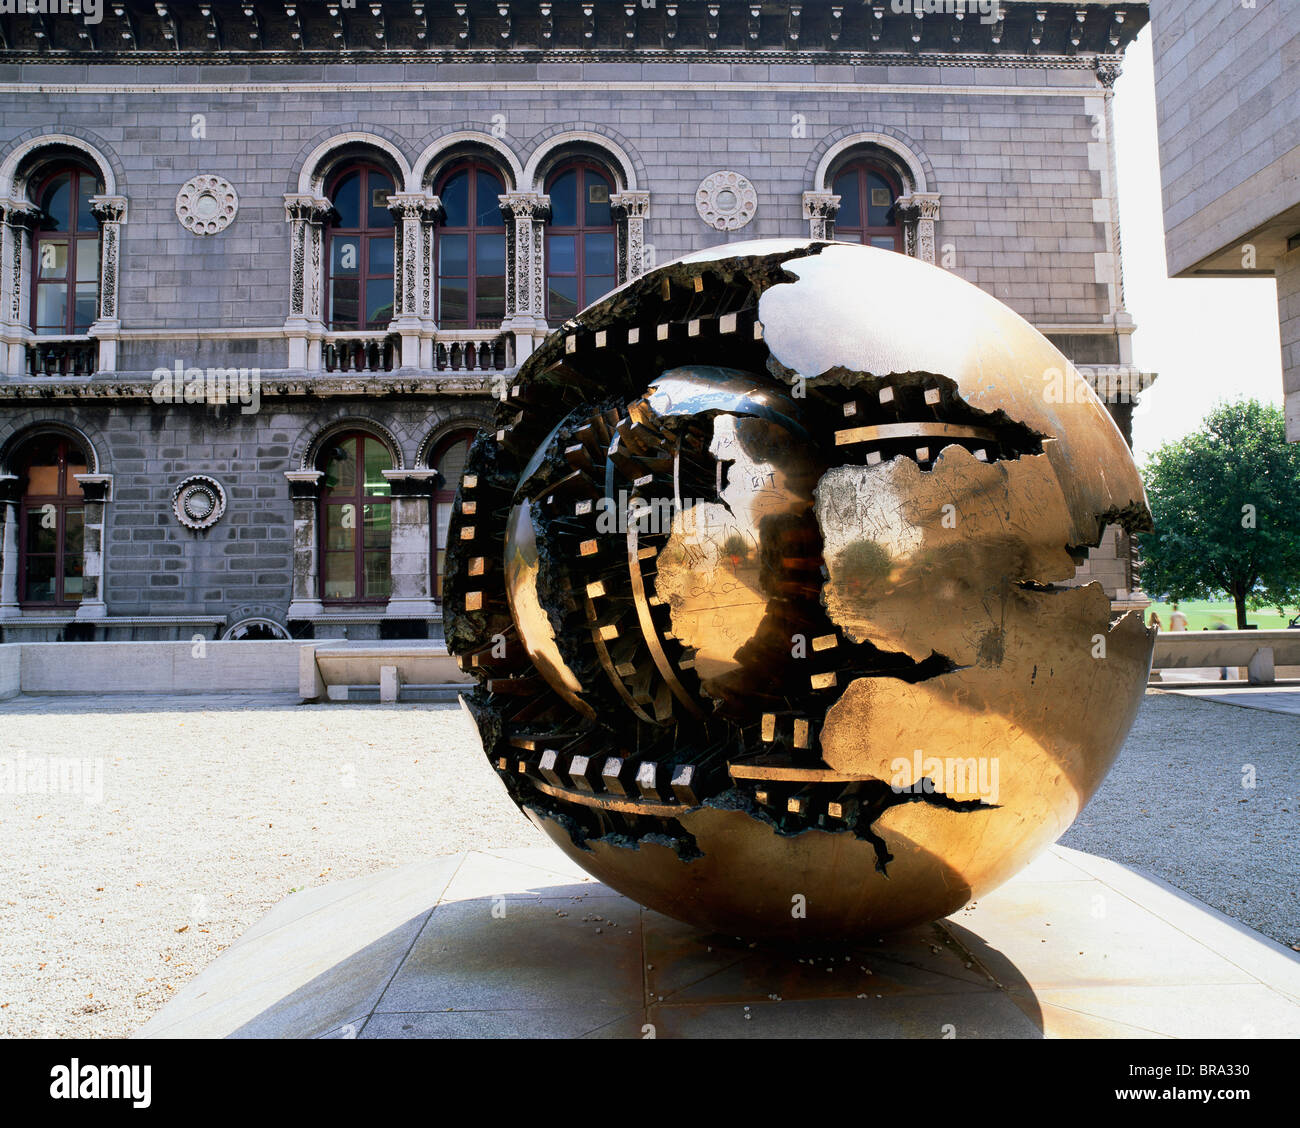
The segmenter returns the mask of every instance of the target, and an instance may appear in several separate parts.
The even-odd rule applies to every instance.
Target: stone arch
[[[340,432],[358,430],[371,433],[385,442],[389,447],[394,459],[394,470],[407,468],[402,445],[392,430],[382,423],[367,417],[348,414],[323,424],[311,433],[303,432],[295,445],[300,447],[294,458],[300,471],[315,469],[315,464],[325,443]]]
[[[98,170],[104,185],[104,195],[117,195],[123,168],[115,152],[100,138],[83,130],[67,127],[66,132],[52,133],[33,130],[19,137],[8,151],[0,165],[0,197],[25,197],[28,177],[38,164],[41,151],[45,149],[71,149],[89,158]]]
[[[420,192],[430,187],[438,172],[450,159],[476,148],[487,151],[498,158],[505,176],[508,191],[518,191],[523,181],[523,169],[514,149],[503,140],[481,130],[476,123],[462,123],[426,143],[414,165],[411,191]]]
[[[456,416],[445,419],[430,429],[420,444],[414,466],[421,469],[433,469],[430,459],[433,453],[444,440],[456,432],[467,430],[481,431],[494,429],[494,425],[488,413]]]
[[[920,148],[912,139],[893,127],[879,127],[872,129],[854,129],[846,127],[829,135],[809,159],[805,169],[806,181],[816,193],[829,191],[828,178],[835,163],[855,149],[873,147],[883,150],[897,162],[904,181],[904,194],[935,192],[936,180],[933,167]]]
[[[586,149],[597,149],[604,157],[619,183],[618,191],[635,190],[644,185],[646,178],[644,166],[639,157],[626,139],[601,126],[581,124],[551,127],[539,136],[524,168],[522,182],[525,191],[543,192],[545,174],[553,164],[570,148],[580,152]]]
[[[413,191],[411,166],[401,149],[396,135],[382,136],[377,132],[352,131],[327,135],[299,156],[297,178],[290,186],[290,191],[305,195],[322,196],[326,176],[337,161],[337,157],[331,156],[343,150],[369,150],[382,155],[394,179],[395,189],[399,191]]]
[[[101,435],[98,443],[80,426],[60,420],[53,420],[34,412],[26,412],[13,421],[14,427],[0,443],[0,472],[13,473],[12,457],[30,439],[46,433],[57,433],[78,442],[86,452],[88,473],[101,473],[102,462],[98,448],[104,441]]]

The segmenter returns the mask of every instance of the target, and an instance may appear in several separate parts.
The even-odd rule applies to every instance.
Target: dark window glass
[[[393,317],[394,273],[394,220],[386,205],[393,188],[393,178],[374,164],[359,163],[346,167],[334,179],[330,193],[335,214],[328,230],[327,276],[328,324],[331,330],[385,329]]]
[[[470,430],[451,435],[442,441],[430,462],[441,475],[441,483],[433,498],[435,511],[431,529],[433,545],[434,586],[435,598],[442,600],[447,534],[451,513],[474,435]]]
[[[445,210],[445,220],[438,232],[437,318],[440,326],[447,329],[496,328],[505,316],[506,229],[498,197],[506,192],[504,182],[494,169],[481,161],[471,160],[452,167],[440,181],[437,193]],[[469,201],[474,200],[474,210],[471,215]]]
[[[552,202],[552,212],[546,239],[547,317],[550,322],[562,322],[613,289],[616,283],[616,233],[610,203],[613,183],[603,170],[590,161],[580,160],[566,163],[550,177],[547,190]]]
[[[894,174],[883,166],[864,159],[858,159],[843,167],[833,180],[833,192],[841,197],[834,227],[836,238],[901,252],[903,248],[903,232],[895,205],[902,188]]]
[[[391,536],[390,484],[382,472],[393,467],[390,449],[375,436],[362,432],[352,432],[331,440],[316,462],[322,472],[320,505],[321,545],[320,583],[322,600],[333,602],[376,602],[386,600],[391,590],[389,558]]]
[[[16,456],[21,491],[19,530],[19,590],[22,603],[70,607],[82,600],[84,564],[84,506],[81,486],[74,476],[87,472],[87,458],[78,444],[60,435],[44,435],[31,440]]]
[[[102,193],[102,182],[92,173],[78,165],[54,173],[38,187],[34,197],[44,214],[33,237],[32,328],[40,335],[83,335],[98,317],[100,254],[97,222],[90,210],[90,198]]]

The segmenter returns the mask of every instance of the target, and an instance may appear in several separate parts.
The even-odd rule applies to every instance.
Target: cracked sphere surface
[[[448,646],[480,684],[465,699],[490,763],[525,814],[592,875],[642,904],[701,927],[748,937],[851,939],[945,916],[1005,880],[1068,828],[1107,772],[1142,700],[1154,639],[1137,612],[1115,618],[1104,590],[1074,577],[1109,523],[1137,532],[1150,522],[1144,492],[1127,446],[1105,408],[1066,359],[1016,313],[958,277],[900,254],[849,244],[783,240],[731,244],[682,258],[620,288],[557,330],[525,363],[498,408],[497,430],[475,440],[451,520],[445,600]]]

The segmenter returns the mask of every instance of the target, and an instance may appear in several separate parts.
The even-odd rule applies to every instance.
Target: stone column
[[[100,229],[100,262],[99,303],[96,320],[89,329],[89,334],[99,339],[97,371],[111,372],[116,370],[118,336],[121,326],[118,310],[118,294],[120,243],[120,229],[127,217],[127,202],[124,196],[92,196],[90,203],[92,213],[98,221]]]
[[[111,475],[93,474],[78,474],[73,477],[80,483],[83,493],[84,553],[83,564],[83,594],[76,613],[77,620],[106,618],[108,614],[105,598],[105,541],[104,534],[106,505],[111,500],[113,479]]]
[[[386,611],[388,617],[425,619],[438,617],[438,608],[432,597],[431,562],[430,556],[432,496],[439,474],[434,469],[383,470],[391,488],[391,540],[390,561],[391,591]]]
[[[289,194],[284,197],[287,218],[291,226],[291,272],[289,298],[289,315],[284,325],[289,335],[288,367],[318,371],[322,368],[321,335],[324,331],[323,224],[333,207],[328,200],[308,194]]]
[[[387,204],[395,219],[395,243],[394,318],[391,329],[401,335],[401,367],[419,367],[422,363],[422,336],[432,331],[432,226],[441,211],[439,198],[417,193],[392,193]],[[431,359],[432,343],[430,338],[429,354]]]
[[[18,601],[19,513],[19,480],[16,475],[0,472],[0,619],[17,618],[21,613]]]
[[[833,238],[833,225],[839,209],[841,200],[841,196],[828,192],[804,192],[802,198],[803,216],[809,223],[809,238],[815,240],[824,240]]]
[[[617,279],[620,284],[639,277],[655,264],[646,262],[644,226],[648,214],[650,195],[648,191],[625,191],[611,196],[610,201],[615,221],[619,225],[618,246]]]
[[[915,257],[934,265],[936,261],[935,234],[935,223],[939,216],[941,196],[935,193],[913,193],[911,198],[917,210]]]
[[[28,326],[31,285],[31,233],[40,217],[40,210],[23,199],[0,200],[3,219],[0,231],[0,339],[3,343],[0,355],[0,374],[21,378],[27,374],[27,343],[35,337]]]
[[[317,519],[320,483],[324,473],[316,470],[285,471],[293,508],[293,568],[292,597],[287,612],[287,619],[301,619],[321,614],[323,610],[319,592],[319,535]]]
[[[545,319],[544,278],[544,225],[550,217],[550,196],[528,192],[513,192],[498,197],[508,229],[507,303],[505,329],[514,332],[516,340],[515,361],[520,364],[533,351],[534,341],[543,339],[548,329]]]

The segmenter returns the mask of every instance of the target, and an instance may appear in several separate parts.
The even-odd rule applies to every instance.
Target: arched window
[[[832,191],[841,198],[834,226],[835,238],[900,252],[904,250],[903,226],[894,205],[901,194],[901,185],[894,173],[878,162],[858,158],[842,168],[834,178]]]
[[[99,224],[90,207],[90,198],[103,193],[103,184],[95,174],[77,164],[60,168],[38,183],[32,198],[44,214],[33,238],[33,272],[32,328],[40,335],[69,335],[85,333],[96,319],[98,310],[100,269]]]
[[[331,602],[373,603],[386,601],[390,593],[390,545],[391,541],[390,484],[381,472],[393,467],[393,457],[387,445],[371,433],[352,431],[333,436],[324,446],[315,467],[323,472],[320,495],[321,561],[321,600]]]
[[[505,193],[505,184],[497,172],[484,162],[470,160],[456,163],[439,180],[436,192],[443,206],[446,218],[437,233],[437,322],[443,328],[497,328],[505,317],[506,229],[498,198]]]
[[[551,217],[546,237],[547,320],[553,323],[562,322],[615,287],[616,279],[616,231],[610,203],[613,187],[609,177],[593,162],[579,160],[562,164],[547,181],[547,192],[551,201]]]
[[[393,317],[394,293],[394,218],[387,205],[390,193],[394,190],[392,176],[374,164],[355,163],[345,166],[333,178],[327,192],[334,209],[328,232],[326,264],[327,323],[331,330],[385,329]]]
[[[435,599],[443,599],[443,584],[448,528],[455,496],[459,487],[475,432],[470,430],[456,432],[442,439],[429,462],[441,475],[441,483],[433,497],[435,511],[432,523]]]
[[[59,434],[45,434],[30,440],[17,454],[16,461],[21,488],[19,565],[19,588],[23,604],[50,606],[76,606],[83,595],[84,536],[84,507],[82,489],[74,475],[87,473],[87,456],[78,444]]]

